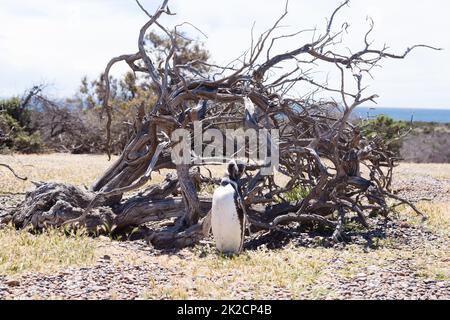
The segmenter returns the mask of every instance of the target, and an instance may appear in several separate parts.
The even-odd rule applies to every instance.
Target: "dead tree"
[[[116,161],[87,191],[72,186],[50,183],[41,185],[29,194],[21,206],[2,215],[4,222],[11,222],[18,227],[32,226],[36,228],[82,224],[94,233],[100,230],[120,230],[154,221],[177,218],[177,223],[160,232],[156,232],[150,237],[151,243],[172,247],[186,246],[196,242],[204,236],[211,199],[199,198],[196,186],[203,184],[215,184],[217,180],[202,175],[194,168],[207,166],[208,162],[175,165],[169,157],[174,144],[170,139],[172,131],[181,128],[193,131],[194,120],[200,120],[206,128],[223,128],[237,126],[279,130],[280,172],[289,178],[287,185],[278,185],[272,176],[261,176],[261,164],[249,165],[242,183],[251,223],[255,229],[272,229],[295,222],[323,226],[334,230],[333,238],[342,239],[344,225],[349,217],[355,216],[365,228],[370,226],[367,217],[371,212],[386,215],[391,211],[387,199],[406,202],[391,193],[390,189],[395,159],[381,139],[370,139],[361,135],[359,128],[350,123],[350,115],[357,106],[376,99],[377,95],[364,95],[363,79],[385,59],[403,59],[414,49],[421,47],[435,49],[426,45],[414,45],[401,54],[390,53],[387,47],[374,48],[369,40],[373,22],[365,36],[362,48],[344,54],[335,48],[349,25],[335,29],[334,22],[336,15],[348,4],[347,0],[332,13],[321,36],[316,29],[311,41],[282,54],[271,54],[279,39],[298,35],[273,36],[288,12],[287,8],[271,28],[252,41],[250,49],[232,64],[225,66],[208,64],[208,73],[192,68],[206,62],[194,61],[181,65],[176,64],[176,40],[180,35],[176,27],[172,32],[158,22],[162,15],[172,15],[167,5],[169,0],[164,0],[156,12],[151,15],[138,3],[150,20],[139,31],[137,52],[116,57],[109,62],[104,73],[105,89],[104,107],[108,113],[107,132],[107,143],[111,145],[110,131],[112,112],[109,102],[109,73],[112,66],[119,62],[126,62],[133,71],[147,76],[156,90],[158,101],[153,105],[142,105],[135,119],[135,134]],[[155,27],[174,43],[163,63],[156,65],[145,45],[145,35]],[[340,85],[335,88],[314,79],[309,71],[319,63],[328,64],[340,74]],[[150,180],[152,171],[165,168],[174,170],[162,184],[151,186],[144,191],[130,198],[123,197],[127,193],[139,189]],[[313,93],[319,90],[339,95],[341,102],[315,100]],[[312,88],[311,94],[295,98],[292,93],[294,86],[307,86]],[[288,200],[285,195],[297,188],[308,190],[302,199]],[[255,108],[249,122],[245,102],[250,100]],[[195,107],[200,102],[207,108],[200,114]],[[294,67],[286,71],[286,65]],[[363,175],[362,165],[367,169]]]

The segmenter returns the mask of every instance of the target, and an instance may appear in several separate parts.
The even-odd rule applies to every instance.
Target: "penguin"
[[[246,210],[239,184],[239,179],[241,178],[245,168],[244,164],[239,164],[233,160],[228,164],[227,173],[221,181],[220,185],[215,191],[213,195],[211,217],[211,226],[216,246],[219,252],[225,255],[237,255],[242,252],[245,234],[246,224]]]

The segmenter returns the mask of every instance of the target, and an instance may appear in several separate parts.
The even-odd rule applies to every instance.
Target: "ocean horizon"
[[[399,121],[427,122],[444,123],[450,123],[450,109],[426,108],[412,108],[378,107],[358,107],[353,112],[354,116],[364,119],[371,118],[375,118],[379,115],[385,115]]]

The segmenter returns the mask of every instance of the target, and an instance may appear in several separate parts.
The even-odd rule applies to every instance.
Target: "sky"
[[[0,0],[0,97],[19,95],[34,84],[48,83],[48,94],[58,97],[70,96],[76,92],[84,75],[93,78],[99,75],[111,58],[126,53],[137,53],[137,40],[139,29],[148,20],[133,0]],[[450,2],[446,0],[411,1],[407,0],[354,0],[338,16],[336,27],[347,21],[351,24],[349,32],[344,39],[344,44],[350,48],[359,49],[363,46],[363,36],[368,27],[367,16],[375,20],[375,30],[370,36],[376,46],[381,47],[386,43],[393,52],[402,53],[407,47],[417,43],[423,43],[447,49],[439,52],[422,49],[413,52],[404,60],[383,62],[383,69],[374,71],[374,79],[367,82],[369,93],[376,93],[381,97],[377,100],[379,106],[394,107],[450,108],[450,21],[447,16],[450,11]],[[188,24],[182,29],[192,37],[201,40],[210,51],[214,61],[220,64],[227,63],[241,55],[250,45],[252,25],[255,36],[269,28],[284,11],[285,2],[278,0],[171,0],[168,6],[177,16],[165,17],[160,21],[165,25],[172,26],[188,20],[205,33],[207,38]],[[289,15],[283,22],[278,34],[313,28],[323,29],[327,18],[341,0],[290,0],[289,5]],[[281,53],[298,47],[310,40],[311,34],[307,34],[280,42],[273,53]],[[161,2],[156,0],[141,0],[142,4],[152,13]],[[327,70],[319,70],[317,78],[332,77]],[[128,69],[122,65],[113,70],[117,76]]]

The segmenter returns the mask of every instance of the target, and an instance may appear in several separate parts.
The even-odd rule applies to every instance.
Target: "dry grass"
[[[28,181],[22,181],[18,180],[6,169],[0,167],[0,193],[22,193],[26,192],[34,187],[31,181],[38,181],[68,183],[78,186],[89,186],[118,158],[114,156],[110,162],[106,155],[77,155],[54,153],[56,154],[34,155],[24,155],[20,154],[12,155],[0,155],[0,163],[4,163],[10,165],[20,176],[27,177]],[[159,173],[152,174],[153,183],[157,183],[162,182],[167,172],[163,170]]]
[[[28,181],[20,181],[14,178],[7,169],[0,167],[0,192],[25,192],[34,186],[30,181],[41,181],[64,182],[73,184],[79,186],[89,186],[113,163],[108,161],[107,155],[82,155],[60,154],[30,155],[14,154],[16,155],[0,155],[0,163],[5,163],[13,167],[19,175],[28,177]],[[396,170],[396,175],[407,177],[413,175],[431,176],[440,179],[446,179],[450,178],[450,164],[416,164],[402,163]],[[214,177],[221,177],[225,171],[226,166],[210,166],[209,169]],[[153,183],[162,181],[167,171],[162,170],[160,174],[154,172],[153,177]],[[275,178],[278,183],[286,182],[288,178],[278,173]],[[202,172],[206,175],[209,171],[203,170]],[[113,157],[112,161],[118,158]]]
[[[71,183],[80,186],[90,186],[100,174],[107,169],[110,164],[107,160],[107,156],[103,155],[80,155],[58,154],[47,154],[45,155],[18,155],[10,156],[0,155],[0,162],[9,164],[21,176],[27,177],[29,181],[19,181],[5,169],[0,169],[0,192],[25,192],[34,186],[30,181],[40,181],[63,182]]]
[[[69,235],[57,230],[48,230],[40,234],[35,234],[25,231],[18,231],[8,226],[0,229],[0,275],[14,275],[26,272],[49,272],[69,266],[84,266],[95,262],[95,251],[96,245],[94,240],[88,237],[81,231]]]
[[[234,299],[238,291],[249,299],[261,299],[280,296],[301,299],[344,298],[328,284],[337,277],[352,279],[357,275],[369,273],[369,269],[388,270],[397,261],[407,261],[416,276],[424,279],[440,281],[450,281],[450,252],[447,242],[425,242],[411,248],[400,245],[396,239],[375,239],[379,248],[370,251],[359,245],[349,245],[343,250],[338,250],[323,248],[309,248],[289,246],[280,250],[264,250],[250,251],[231,259],[218,256],[211,250],[205,255],[205,247],[199,247],[185,256],[163,256],[158,258],[159,263],[173,270],[178,276],[164,286],[155,285],[145,294],[143,298],[192,299]],[[419,203],[419,207],[429,218],[426,226],[448,237],[450,216],[449,203]],[[410,223],[420,223],[417,215],[405,208],[400,208],[401,216],[407,216]]]
[[[260,299],[281,297],[293,299],[338,299],[343,298],[332,284],[336,278],[346,278],[351,280],[357,275],[370,273],[369,269],[388,270],[397,261],[409,261],[411,268],[416,276],[437,281],[450,280],[449,256],[448,247],[429,244],[413,249],[398,247],[394,241],[380,241],[378,250],[367,250],[357,245],[349,245],[343,250],[320,248],[309,248],[289,246],[280,250],[266,250],[248,251],[238,257],[228,258],[209,253],[204,257],[199,253],[202,248],[197,248],[195,255],[159,256],[158,263],[172,270],[176,276],[163,286],[152,283],[151,289],[142,297],[149,299],[161,298],[170,299],[235,299],[237,291],[247,299]]]
[[[153,287],[145,294],[144,298],[170,298],[174,299],[189,298],[225,299],[234,297],[237,289],[249,298],[259,298],[283,296],[294,298],[340,298],[327,283],[336,277],[353,278],[356,274],[367,272],[368,267],[387,268],[395,260],[409,260],[418,276],[438,280],[450,280],[450,270],[448,263],[450,256],[448,245],[437,245],[433,243],[425,243],[414,249],[398,246],[395,239],[379,239],[379,249],[366,251],[361,246],[353,245],[343,250],[320,248],[287,247],[281,250],[270,251],[266,250],[249,251],[233,259],[217,256],[213,250],[201,246],[191,250],[183,250],[181,254],[172,256],[164,255],[142,259],[142,252],[131,255],[116,248],[113,243],[103,242],[99,246],[99,240],[90,239],[81,234],[68,236],[54,230],[38,235],[34,235],[25,231],[16,231],[10,228],[0,229],[0,275],[12,275],[30,271],[45,272],[57,268],[86,265],[94,263],[99,255],[106,250],[114,256],[126,255],[137,264],[144,264],[149,259],[171,270],[170,279],[164,285],[153,283]],[[105,156],[94,156],[54,154],[50,155],[30,155],[0,156],[0,161],[13,166],[19,174],[28,176],[30,180],[64,182],[82,186],[91,184],[110,164]],[[429,218],[426,223],[428,227],[444,236],[448,236],[450,229],[450,203],[436,203],[424,202],[417,205]],[[439,179],[446,179],[450,177],[450,165],[401,164],[397,171],[397,176],[430,175]],[[8,172],[0,168],[0,192],[23,192],[32,187],[32,183],[18,181]],[[407,207],[400,207],[401,214],[407,217],[412,224],[421,222]],[[224,167],[212,167],[213,176],[222,176]],[[160,181],[165,173],[153,175],[156,182]]]
[[[0,155],[0,163],[4,163],[10,165],[20,176],[27,177],[28,181],[21,181],[17,179],[5,168],[0,167],[0,193],[22,193],[26,192],[34,187],[31,181],[39,181],[69,183],[78,186],[90,186],[118,157],[113,157],[110,163],[106,155],[77,155],[54,153],[56,154],[34,155],[24,155],[20,154],[10,155]],[[212,176],[217,178],[222,177],[226,169],[226,165],[217,165],[213,166],[209,166],[208,170],[202,169],[202,173],[206,175],[212,174]],[[152,181],[149,183],[157,183],[162,182],[169,170],[163,170],[152,174]],[[286,177],[281,175],[276,176],[277,181],[287,181]],[[214,190],[209,189],[205,192],[211,192]]]
[[[399,210],[403,216],[407,218],[409,221],[415,225],[425,224],[428,228],[439,234],[450,236],[450,202],[424,202],[417,203],[417,208],[423,212],[427,219],[426,221],[422,221],[423,219],[419,216],[415,214],[411,208],[406,206],[402,206]]]
[[[249,251],[237,257],[230,258],[219,256],[214,253],[209,254],[202,258],[197,254],[189,259],[177,256],[161,257],[160,263],[170,268],[175,269],[184,275],[175,281],[171,281],[165,286],[155,286],[143,297],[148,298],[189,299],[195,298],[206,299],[232,299],[238,291],[249,299],[263,299],[268,297],[289,296],[295,300],[312,294],[315,298],[332,297],[337,297],[336,293],[324,285],[329,276],[329,264],[333,259],[334,251],[330,249],[315,249],[295,248],[291,247],[281,250],[267,250]]]
[[[395,170],[395,174],[398,176],[410,177],[413,176],[429,176],[433,178],[440,179],[450,179],[450,163],[439,164],[433,163],[401,163]]]
[[[412,260],[417,270],[417,276],[428,279],[439,281],[450,281],[450,249],[448,243],[443,245],[435,246],[437,245],[430,243],[425,244],[423,249],[413,252]]]
[[[417,248],[412,249],[403,247],[397,245],[395,240],[389,239],[379,242],[379,249],[367,251],[358,246],[349,246],[340,256],[342,266],[336,270],[336,274],[345,277],[351,278],[358,274],[367,272],[368,267],[374,267],[382,269],[389,268],[396,260],[409,261],[416,275],[427,279],[438,280],[450,280],[450,268],[448,267],[449,251],[444,245],[424,244]]]

